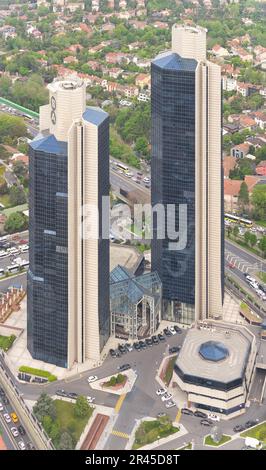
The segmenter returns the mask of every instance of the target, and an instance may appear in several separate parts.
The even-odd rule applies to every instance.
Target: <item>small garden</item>
[[[57,377],[49,372],[44,370],[34,368],[26,366],[21,366],[19,369],[20,372],[26,373],[32,375],[41,377],[46,378],[50,382],[56,381],[57,379]]]
[[[148,444],[150,444],[162,438],[165,438],[179,431],[179,427],[174,427],[169,417],[165,416],[158,419],[150,421],[143,421],[140,425],[136,431],[135,436],[135,440],[132,449],[135,450]]]
[[[250,437],[258,439],[261,442],[265,444],[266,444],[266,422],[265,422],[255,426],[255,427],[240,434],[241,437]]]
[[[16,338],[16,336],[15,335],[5,336],[0,335],[0,349],[3,349],[5,352],[9,350],[11,347]]]
[[[213,446],[217,447],[230,441],[231,441],[231,437],[227,435],[222,435],[219,441],[218,442],[214,441],[210,434],[209,435],[205,437],[204,442],[205,445]]]
[[[168,386],[172,378],[174,367],[177,357],[178,356],[173,356],[173,357],[169,359],[166,369],[164,373],[163,379],[164,383]]]
[[[108,382],[103,383],[103,386],[108,387],[113,387],[124,386],[127,380],[127,376],[123,374],[119,374],[116,376],[112,376],[109,380]]]
[[[93,408],[89,406],[85,397],[80,395],[74,404],[63,400],[54,400],[43,392],[34,406],[33,410],[34,414],[41,424],[51,439],[56,449],[65,450],[70,450],[75,448],[86,425],[93,412]]]

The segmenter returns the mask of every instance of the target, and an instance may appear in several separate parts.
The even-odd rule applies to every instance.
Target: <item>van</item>
[[[255,449],[260,449],[262,445],[261,444],[259,440],[255,438],[247,437],[246,436],[245,442],[245,446]]]

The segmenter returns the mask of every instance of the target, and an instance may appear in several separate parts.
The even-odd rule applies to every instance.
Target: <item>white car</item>
[[[143,180],[144,183],[149,183],[150,182],[150,178],[148,177],[144,177]]]
[[[4,409],[2,403],[0,403],[0,411],[1,413]]]
[[[177,334],[177,333],[174,327],[172,325],[169,329],[169,330],[173,336],[174,335]]]
[[[16,427],[11,427],[10,429],[12,434],[14,437],[18,437],[19,435],[19,433]]]
[[[161,397],[161,400],[164,401],[162,402],[167,401],[171,399],[173,395],[171,394],[166,393],[166,394]]]
[[[87,399],[88,403],[93,403],[95,401],[95,397],[87,396]]]
[[[18,440],[18,445],[20,450],[26,450],[26,447],[24,441],[20,440],[19,442]]]
[[[168,408],[175,407],[176,405],[172,400],[171,401],[167,401],[165,405],[167,409]]]
[[[161,396],[167,393],[167,390],[163,388],[159,389],[156,391],[156,393],[159,397],[160,396]]]
[[[219,422],[220,421],[220,417],[212,413],[208,415],[208,419],[209,419],[213,421]]]
[[[3,415],[6,422],[9,423],[11,422],[11,418],[9,414],[8,413],[4,413]]]
[[[96,376],[89,376],[87,380],[88,382],[89,383],[90,383],[94,382],[98,380],[98,377]]]

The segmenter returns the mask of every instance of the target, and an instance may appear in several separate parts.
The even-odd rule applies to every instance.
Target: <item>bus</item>
[[[5,270],[4,269],[0,269],[0,277],[4,276],[5,274]]]
[[[118,167],[124,171],[128,171],[128,167],[124,164],[119,162],[117,163],[117,167]]]
[[[29,266],[29,261],[25,261],[27,260],[21,262],[21,267],[26,268]]]
[[[251,228],[253,226],[253,222],[251,220],[243,218],[233,215],[226,213],[225,213],[224,217],[226,221],[239,224],[247,228]]]
[[[7,268],[8,272],[13,273],[18,272],[20,269],[20,265],[16,264],[15,265],[9,266]]]

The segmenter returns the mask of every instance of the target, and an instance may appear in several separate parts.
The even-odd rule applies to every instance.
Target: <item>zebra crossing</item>
[[[236,268],[243,273],[253,273],[259,270],[260,268],[258,264],[259,263],[251,264],[246,261],[245,261],[238,256],[233,254],[225,249],[225,258],[228,263],[233,267]]]

